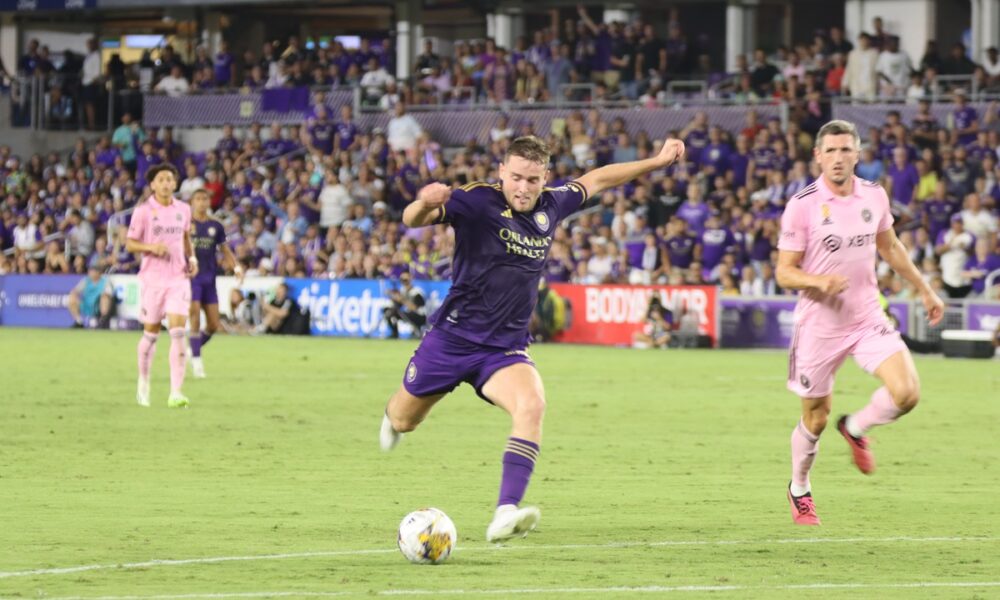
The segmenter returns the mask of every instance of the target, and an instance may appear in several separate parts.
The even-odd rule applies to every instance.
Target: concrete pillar
[[[9,73],[16,74],[18,67],[18,61],[20,57],[19,48],[19,30],[17,25],[14,21],[14,15],[10,13],[0,15],[0,59]]]
[[[420,0],[401,0],[395,4],[396,54],[396,78],[408,78],[416,58],[421,53],[423,28],[420,21],[421,17],[421,5]]]
[[[221,20],[222,14],[217,12],[206,12],[203,18],[203,29],[201,33],[201,43],[205,44],[208,49],[210,55],[213,56],[219,51],[223,37],[221,25]]]
[[[518,37],[525,34],[525,24],[523,15],[518,8],[501,10],[487,15],[487,36],[494,39],[498,47],[502,47],[509,51],[513,50]]]
[[[978,63],[983,60],[986,48],[1000,44],[1000,0],[971,0],[971,19],[972,46],[969,50],[972,60]]]
[[[736,72],[737,56],[742,54],[747,55],[749,63],[752,59],[752,53],[756,45],[756,1],[730,0],[727,6],[726,19],[726,68],[728,72]]]

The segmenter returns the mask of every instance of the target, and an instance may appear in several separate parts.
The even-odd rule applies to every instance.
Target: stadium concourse
[[[317,107],[323,96],[314,95],[301,127],[261,123],[242,128],[224,127],[213,150],[187,153],[169,128],[147,128],[129,114],[120,114],[112,133],[91,146],[81,139],[70,153],[19,157],[0,147],[0,273],[85,273],[90,265],[111,273],[135,273],[137,261],[123,249],[129,209],[149,194],[142,175],[153,165],[170,161],[181,171],[180,196],[186,200],[199,187],[211,191],[213,212],[225,225],[228,242],[248,274],[339,279],[397,278],[406,271],[418,280],[448,279],[453,242],[447,226],[406,230],[398,220],[402,209],[427,182],[496,181],[498,161],[512,138],[528,132],[542,136],[553,150],[550,186],[557,186],[596,166],[650,156],[667,135],[683,138],[689,149],[686,162],[590,200],[595,206],[558,228],[546,276],[550,282],[718,284],[724,295],[781,295],[773,275],[779,220],[785,200],[814,181],[817,173],[811,161],[812,134],[830,117],[830,98],[885,96],[955,102],[941,121],[925,116],[931,104],[922,101],[913,121],[887,111],[883,125],[863,132],[864,149],[858,175],[886,184],[901,238],[933,287],[951,298],[983,295],[987,273],[997,268],[997,208],[1000,197],[1000,122],[994,104],[980,115],[965,98],[974,90],[978,100],[1000,87],[1000,64],[993,48],[976,64],[957,45],[943,58],[932,44],[915,66],[899,50],[899,40],[882,32],[862,35],[856,48],[838,28],[817,32],[813,42],[767,55],[761,50],[739,58],[736,72],[726,73],[711,64],[704,36],[683,33],[675,22],[663,40],[645,24],[595,23],[583,10],[561,33],[543,29],[506,50],[490,41],[455,44],[453,54],[440,57],[428,46],[412,65],[413,77],[395,80],[392,50],[363,41],[359,49],[345,50],[339,42],[307,49],[296,36],[235,58],[223,47],[214,58],[201,49],[189,63],[171,50],[111,72],[126,81],[152,69],[152,91],[175,96],[228,85],[256,89],[341,85],[361,87],[364,107],[392,113],[386,129],[363,129],[348,106],[335,115]],[[701,78],[720,97],[747,105],[743,124],[720,126],[701,113],[680,130],[635,130],[625,118],[608,118],[599,108],[613,102],[658,106],[669,80]],[[470,102],[472,97],[499,109],[490,135],[457,147],[436,142],[407,111],[407,105]],[[534,131],[530,123],[513,122],[499,111],[582,91],[569,99],[590,103],[547,131]],[[22,76],[51,74],[48,50],[31,43],[17,67]],[[912,298],[912,290],[880,264],[881,287],[889,298]],[[753,106],[787,102],[788,120],[759,117]],[[968,89],[949,89],[955,78],[967,77]],[[594,85],[562,87],[580,81]]]

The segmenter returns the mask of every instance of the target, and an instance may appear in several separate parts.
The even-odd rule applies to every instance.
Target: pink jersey
[[[876,235],[891,228],[894,222],[885,190],[878,184],[854,176],[853,193],[848,197],[838,197],[821,178],[788,200],[782,218],[779,250],[804,252],[801,267],[807,274],[838,274],[848,278],[849,288],[839,295],[829,296],[813,290],[801,290],[795,314],[796,322],[811,332],[838,334],[860,327],[882,317],[875,272],[877,248]]]
[[[166,286],[186,279],[187,262],[184,251],[184,234],[191,228],[191,210],[189,205],[175,198],[166,206],[160,204],[152,195],[147,201],[138,205],[133,213],[128,232],[128,237],[147,244],[164,243],[169,251],[164,257],[158,257],[150,253],[144,253],[140,267],[139,278],[144,285]]]

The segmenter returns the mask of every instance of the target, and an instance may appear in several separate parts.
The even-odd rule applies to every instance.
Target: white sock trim
[[[864,431],[857,427],[854,421],[854,415],[850,415],[846,418],[845,427],[849,434],[857,438],[864,436]]]
[[[791,494],[796,497],[799,497],[811,492],[811,485],[807,484],[806,486],[802,487],[792,483],[790,487]]]

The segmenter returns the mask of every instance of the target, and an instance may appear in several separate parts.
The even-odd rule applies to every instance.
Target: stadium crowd
[[[609,92],[655,102],[658,87],[672,78],[710,75],[699,42],[689,42],[673,21],[667,40],[657,40],[647,25],[596,24],[581,10],[579,20],[568,21],[560,39],[550,31],[538,32],[509,53],[489,41],[470,45],[456,44],[454,57],[437,57],[429,46],[416,60],[415,71],[428,76],[400,89],[388,77],[368,95],[395,113],[385,130],[361,131],[348,106],[331,116],[319,93],[303,126],[255,125],[238,132],[226,125],[214,151],[184,152],[169,129],[145,129],[127,113],[113,133],[91,146],[81,139],[68,155],[33,156],[25,162],[0,147],[0,246],[9,252],[0,259],[0,273],[84,273],[90,265],[111,272],[135,272],[137,260],[124,250],[126,211],[149,194],[143,176],[150,166],[167,160],[181,171],[180,196],[185,199],[201,187],[212,193],[212,209],[225,226],[229,243],[248,274],[327,278],[397,278],[406,271],[416,279],[447,279],[453,239],[447,226],[406,230],[398,216],[425,182],[494,181],[506,144],[519,134],[540,134],[552,149],[551,187],[559,185],[596,166],[648,156],[663,142],[642,131],[631,137],[622,118],[608,122],[597,107],[574,113],[559,131],[535,132],[529,123],[512,123],[500,112],[488,139],[472,140],[462,148],[441,147],[407,111],[408,101],[429,101],[449,71],[491,100],[546,98],[567,78],[580,77]],[[980,116],[958,89],[951,119],[941,124],[929,114],[929,103],[907,88],[902,74],[882,70],[895,68],[899,41],[881,32],[878,21],[875,34],[863,34],[854,48],[835,27],[812,43],[779,52],[780,62],[771,62],[761,50],[742,64],[731,93],[745,101],[779,98],[793,101],[787,128],[777,119],[761,122],[749,107],[743,128],[728,132],[700,114],[682,130],[669,133],[686,141],[688,153],[684,162],[592,199],[592,206],[557,229],[546,274],[549,281],[717,284],[729,295],[781,294],[772,273],[783,203],[818,176],[811,158],[812,135],[829,116],[818,94],[903,93],[921,104],[917,118],[908,124],[889,112],[883,126],[864,133],[859,176],[884,183],[891,196],[901,238],[933,287],[952,298],[983,294],[986,275],[1000,266],[997,244],[997,208],[1000,197],[1000,127],[995,106]],[[200,77],[201,84],[267,86],[277,70],[296,85],[351,83],[370,89],[364,78],[373,72],[392,72],[393,51],[374,52],[366,41],[357,52],[344,54],[337,46],[304,50],[293,37],[282,51],[267,43],[262,53],[213,63],[203,52],[193,65],[161,57],[150,84],[162,90],[165,78]],[[944,59],[931,48],[908,80],[926,92],[934,73],[965,73],[983,80],[980,91],[996,85],[1000,70],[994,50],[980,66],[970,62],[958,46]],[[880,266],[881,286],[889,297],[913,297],[903,281]],[[864,53],[864,75],[858,75],[859,53]]]

